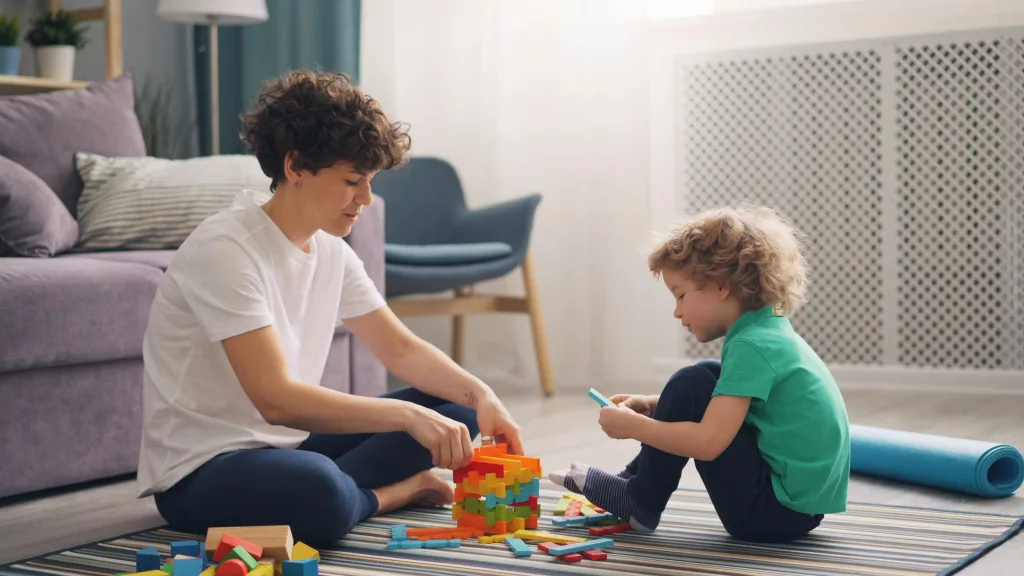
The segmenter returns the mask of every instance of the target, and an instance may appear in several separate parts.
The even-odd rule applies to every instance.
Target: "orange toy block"
[[[531,515],[530,518],[525,521],[525,528],[535,530],[538,528],[538,515]]]
[[[263,551],[262,547],[242,539],[232,534],[225,533],[221,538],[214,555],[213,562],[221,562],[236,546],[242,546],[256,561],[262,557]],[[247,566],[243,574],[248,572]]]
[[[460,483],[455,489],[454,502],[463,502],[466,498],[466,494],[465,490]]]
[[[509,532],[508,531],[507,521],[501,520],[495,522],[493,527],[492,527],[495,532],[500,534]]]

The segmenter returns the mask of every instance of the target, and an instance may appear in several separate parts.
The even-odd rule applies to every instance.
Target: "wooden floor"
[[[0,504],[0,564],[163,524],[151,500],[134,498],[135,481],[128,479],[47,496]],[[1006,443],[1024,449],[1024,395],[1003,396],[947,393],[931,394],[869,390],[844,390],[851,422]],[[545,470],[562,468],[577,460],[614,470],[620,469],[639,448],[636,442],[607,439],[596,424],[596,405],[580,391],[563,391],[548,400],[532,391],[506,394],[506,404],[523,428],[528,453],[541,457]],[[856,477],[851,486],[850,499],[854,501],[963,510],[987,511],[1024,516],[1024,494],[1000,500],[984,500],[914,487],[902,486]],[[1020,535],[967,568],[962,574],[993,576],[1021,574],[1024,561],[1024,535]],[[682,486],[701,487],[700,478],[690,466],[683,474]]]

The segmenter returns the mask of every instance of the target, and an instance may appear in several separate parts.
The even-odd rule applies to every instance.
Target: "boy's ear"
[[[718,296],[720,300],[727,299],[730,295],[730,290],[728,286],[718,286]]]

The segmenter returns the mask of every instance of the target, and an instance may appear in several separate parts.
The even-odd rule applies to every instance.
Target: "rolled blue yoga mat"
[[[1012,495],[1024,482],[1024,456],[1015,448],[1009,445],[857,425],[851,425],[851,471],[853,472],[984,497],[1002,497]]]

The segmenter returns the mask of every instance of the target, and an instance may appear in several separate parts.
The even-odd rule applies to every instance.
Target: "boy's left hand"
[[[609,406],[601,409],[599,416],[599,423],[606,434],[610,437],[616,439],[627,439],[634,438],[641,426],[650,419],[630,409],[623,406]]]

